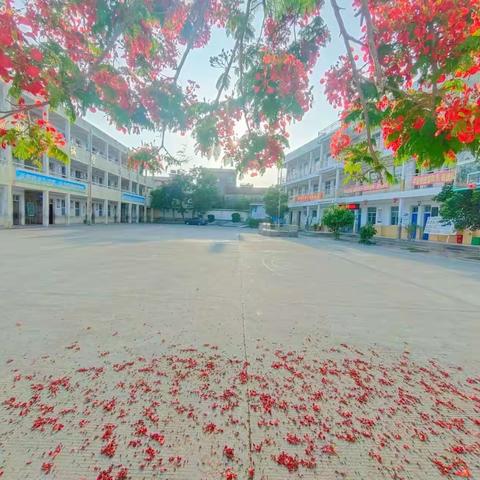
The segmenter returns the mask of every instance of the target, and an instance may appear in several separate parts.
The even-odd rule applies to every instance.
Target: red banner
[[[306,202],[318,200],[322,199],[324,196],[323,192],[316,192],[316,193],[297,195],[294,199],[294,201],[298,203],[302,202]]]

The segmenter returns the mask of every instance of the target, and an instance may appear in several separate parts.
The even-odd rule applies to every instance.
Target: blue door
[[[411,225],[415,225],[415,227],[418,223],[418,206],[414,206],[416,207],[412,207],[411,220]],[[412,240],[416,238],[416,229],[412,229],[411,236]]]
[[[427,222],[431,215],[431,212],[429,211],[424,213],[423,222],[423,226],[424,228],[427,223]],[[429,238],[429,234],[427,233],[423,233],[422,239],[424,240],[428,240]]]

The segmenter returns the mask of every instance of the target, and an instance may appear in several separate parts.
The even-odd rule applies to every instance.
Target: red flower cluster
[[[332,135],[330,145],[330,151],[333,157],[337,157],[341,154],[343,150],[351,144],[351,138],[345,131],[345,127],[339,129]]]

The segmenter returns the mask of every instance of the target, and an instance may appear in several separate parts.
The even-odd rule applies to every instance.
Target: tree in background
[[[452,185],[447,184],[437,196],[436,201],[440,202],[441,206],[439,212],[443,220],[453,223],[457,230],[476,230],[480,229],[480,190],[476,189],[455,191]]]
[[[44,153],[63,162],[68,159],[63,136],[49,123],[47,112],[37,118],[35,110],[62,107],[72,119],[89,111],[101,110],[120,131],[138,133],[145,129],[159,132],[159,145],[144,145],[132,152],[129,164],[139,169],[157,171],[176,157],[166,149],[166,132],[192,132],[198,153],[226,157],[241,171],[260,171],[282,162],[288,142],[287,127],[310,109],[313,99],[310,78],[329,33],[320,15],[325,0],[190,0],[160,1],[134,0],[89,2],[74,0],[25,0],[21,2],[6,0],[0,11],[0,78],[7,83],[12,101],[0,111],[0,147],[12,147],[15,157],[36,162]],[[351,0],[351,5],[363,23],[360,39],[347,30],[337,0],[330,0],[347,52],[325,76],[326,94],[331,103],[340,108],[344,127],[332,139],[332,153],[343,157],[346,171],[354,179],[365,179],[372,172],[391,180],[371,132],[378,127],[398,162],[414,157],[420,167],[434,167],[454,160],[457,151],[479,149],[480,129],[480,90],[474,76],[480,71],[480,0]],[[219,69],[214,99],[198,99],[198,86],[192,79],[181,79],[182,70],[193,51],[207,46],[213,29],[223,29],[233,45],[210,58],[210,65]],[[365,135],[365,140],[352,145],[351,130]]]
[[[171,177],[170,181],[162,186],[166,191],[165,195],[167,199],[169,199],[171,209],[174,215],[176,211],[181,214],[182,218],[184,218],[186,211],[190,209],[190,196],[192,188],[192,180],[190,174],[184,172],[180,172]]]
[[[353,226],[354,222],[354,215],[353,211],[347,209],[336,205],[332,205],[325,209],[322,219],[322,224],[326,226],[334,235],[334,237],[337,241],[340,237],[340,233],[342,229],[345,229]]]
[[[190,174],[192,181],[190,196],[190,205],[192,209],[192,214],[199,213],[205,213],[215,205],[219,200],[219,194],[217,186],[217,179],[213,174],[204,168],[195,168],[190,171]]]
[[[250,198],[242,196],[243,197],[237,198],[229,198],[225,199],[224,203],[224,207],[228,209],[238,210],[243,211],[248,211],[250,206],[251,200]]]
[[[152,192],[152,207],[163,211],[171,209],[173,213],[177,212],[181,214],[183,219],[188,210],[192,210],[192,216],[196,213],[204,213],[213,207],[218,201],[218,190],[216,177],[207,170],[203,168],[194,168],[187,172],[180,172],[172,176],[168,181]]]
[[[271,186],[267,191],[264,197],[265,209],[267,215],[271,218],[282,218],[288,210],[288,197],[287,193],[283,191],[280,187],[276,186]]]
[[[165,215],[165,211],[172,208],[172,199],[170,195],[170,190],[167,185],[163,185],[155,189],[150,192],[151,200],[151,208],[159,210],[163,212],[163,215]]]

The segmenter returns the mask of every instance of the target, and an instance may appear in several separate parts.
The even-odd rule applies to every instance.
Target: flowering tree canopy
[[[7,0],[0,12],[0,76],[8,85],[13,103],[0,113],[0,145],[13,147],[15,155],[30,159],[45,153],[63,160],[63,137],[43,118],[35,118],[33,112],[44,107],[63,108],[72,119],[88,110],[101,110],[121,131],[139,133],[143,128],[160,132],[160,145],[144,146],[131,154],[131,164],[154,170],[171,156],[165,148],[165,131],[192,133],[199,153],[207,155],[221,153],[242,170],[261,171],[281,161],[288,142],[287,126],[302,117],[312,104],[311,77],[321,49],[330,37],[321,16],[322,0],[91,0],[81,1],[26,0],[20,4]],[[477,148],[480,131],[479,86],[470,81],[478,71],[480,31],[479,0],[353,0],[364,21],[363,37],[355,40],[345,28],[337,1],[331,0],[348,52],[326,76],[326,94],[332,103],[341,108],[344,123],[367,131],[367,141],[352,147],[346,128],[336,146],[337,153],[350,151],[350,171],[360,173],[359,160],[380,172],[383,165],[370,135],[370,129],[381,127],[389,145],[400,160],[414,154],[423,164],[437,165],[465,147]],[[216,98],[200,101],[196,82],[179,77],[191,51],[207,46],[213,28],[223,29],[232,40],[232,47],[211,58],[210,64],[219,69]],[[364,66],[356,65],[361,55]]]
[[[469,150],[477,155],[480,147],[480,84],[478,80],[480,69],[480,1],[474,0],[354,0],[354,6],[362,20],[362,37],[357,39],[350,35],[345,26],[337,0],[331,0],[347,52],[325,76],[326,93],[330,102],[340,109],[343,126],[333,137],[331,146],[332,154],[344,158],[346,171],[354,178],[361,179],[372,172],[388,180],[392,180],[372,135],[373,130],[381,130],[385,145],[392,153],[395,161],[400,163],[413,157],[421,168],[438,167],[455,161],[457,152]],[[353,135],[359,135],[358,141],[352,142]]]

